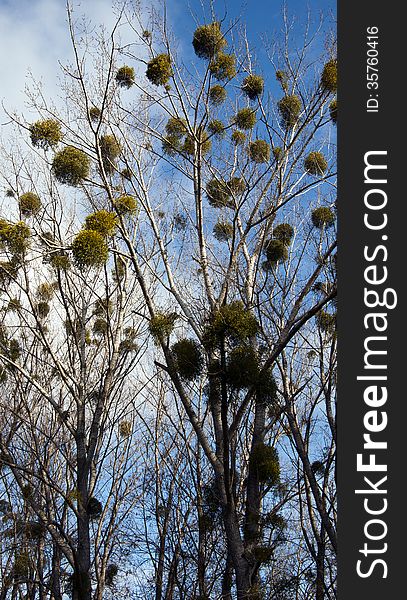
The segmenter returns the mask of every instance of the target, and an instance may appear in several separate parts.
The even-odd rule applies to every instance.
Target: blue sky
[[[0,38],[1,42],[0,63],[0,102],[4,102],[8,109],[16,109],[21,112],[24,108],[24,90],[30,70],[34,78],[43,82],[45,93],[53,98],[58,92],[59,61],[66,62],[70,57],[70,45],[66,23],[65,0],[0,0]],[[108,26],[114,21],[111,8],[111,0],[75,0],[75,4],[96,23],[103,22]],[[0,106],[0,124],[6,120]]]
[[[283,2],[279,0],[216,0],[214,5],[220,17],[226,12],[230,18],[235,18],[239,16],[247,23],[248,31],[250,31],[254,37],[260,33],[271,32],[279,23]],[[336,9],[336,2],[333,0],[286,0],[285,3],[290,14],[298,16],[299,20],[307,14],[309,8],[314,15],[323,10],[326,14],[332,11],[335,15]],[[187,18],[188,9],[183,7],[182,0],[177,0],[176,5],[177,16],[179,20],[177,21],[181,26],[185,25],[182,17]],[[200,12],[200,4],[199,0],[190,0],[185,2],[184,7],[190,6],[198,15]]]
[[[70,46],[66,24],[65,0],[0,0],[0,38],[2,42],[2,50],[0,54],[0,79],[2,83],[0,97],[9,109],[15,108],[20,112],[24,110],[24,88],[27,82],[27,75],[30,70],[34,77],[43,81],[45,93],[53,97],[58,93],[58,61],[66,62],[70,57]],[[278,0],[215,0],[215,8],[221,18],[227,8],[227,19],[233,19],[240,16],[247,25],[248,37],[258,52],[261,45],[260,35],[267,34],[271,39],[274,31],[281,26],[281,12],[282,2]],[[190,44],[195,24],[191,16],[194,11],[202,23],[202,12],[200,0],[168,0],[168,13],[176,34],[183,40],[185,49]],[[96,24],[102,23],[108,27],[113,23],[112,0],[75,0],[74,4],[78,13],[85,13]],[[287,0],[287,6],[290,14],[303,21],[309,6],[314,18],[318,18],[319,11],[323,10],[325,14],[335,13],[336,2],[332,0]],[[4,124],[5,118],[3,113],[0,117],[0,122]]]
[[[214,0],[214,7],[220,19],[226,14],[226,20],[241,18],[242,22],[246,23],[249,40],[255,45],[260,44],[260,36],[266,34],[270,36],[281,27],[281,16],[283,4],[283,0]],[[285,0],[285,4],[290,16],[295,18],[300,22],[304,22],[309,10],[313,19],[318,20],[321,10],[325,14],[327,22],[333,22],[329,15],[336,16],[336,0]],[[169,12],[173,19],[173,25],[180,36],[185,35],[186,31],[193,30],[194,22],[189,13],[194,12],[199,18],[202,14],[200,0],[176,0],[176,2],[168,2]]]

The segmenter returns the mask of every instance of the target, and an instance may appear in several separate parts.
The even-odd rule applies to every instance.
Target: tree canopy
[[[37,116],[32,122],[12,114],[17,142],[1,147],[3,202],[0,223],[0,272],[2,324],[0,330],[0,426],[1,598],[99,600],[112,597],[166,600],[244,600],[332,599],[336,597],[335,393],[336,385],[336,48],[326,27],[306,22],[302,38],[284,10],[281,19],[281,37],[265,42],[261,61],[251,49],[241,22],[206,16],[189,34],[191,48],[184,53],[171,32],[163,10],[147,12],[123,2],[113,31],[98,35],[78,22],[70,4],[67,13],[74,63],[63,67],[62,104],[34,92],[29,95]],[[129,29],[133,43],[121,44],[120,28]]]

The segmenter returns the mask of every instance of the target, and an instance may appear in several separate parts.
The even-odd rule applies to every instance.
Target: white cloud
[[[59,61],[65,62],[72,57],[72,53],[67,22],[65,0],[0,0],[0,38],[2,42],[2,50],[0,54],[0,76],[1,86],[0,99],[9,110],[24,111],[24,89],[27,82],[27,76],[30,71],[34,78],[42,81],[45,95],[54,98],[58,91]],[[103,24],[109,30],[114,22],[114,14],[112,9],[111,0],[88,0],[74,3],[75,15],[85,14],[95,25]],[[3,111],[0,120],[4,123],[5,117]]]

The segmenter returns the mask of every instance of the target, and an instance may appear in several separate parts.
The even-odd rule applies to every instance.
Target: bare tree
[[[152,12],[149,24],[124,3],[109,39],[93,37],[77,25],[70,5],[67,12],[75,63],[64,68],[65,111],[50,106],[38,89],[30,97],[41,118],[33,125],[18,119],[20,127],[27,129],[49,181],[47,192],[52,206],[62,184],[73,186],[83,227],[72,239],[54,227],[65,221],[54,208],[48,216],[52,237],[36,232],[45,249],[38,255],[74,256],[76,271],[57,271],[57,295],[62,317],[70,325],[59,354],[48,341],[26,277],[27,325],[34,318],[26,344],[33,339],[59,376],[60,405],[26,368],[2,353],[4,364],[17,378],[30,381],[36,394],[51,407],[72,444],[76,461],[71,474],[79,497],[68,505],[75,512],[78,541],[70,562],[74,573],[73,598],[102,598],[109,553],[95,553],[96,584],[92,586],[89,503],[96,485],[94,463],[121,450],[123,473],[132,473],[123,444],[110,433],[134,364],[119,349],[139,338],[148,346],[141,362],[143,382],[159,381],[167,387],[159,402],[150,403],[156,417],[137,411],[137,420],[144,423],[144,465],[153,456],[153,475],[144,482],[142,517],[154,513],[154,528],[145,527],[144,543],[154,569],[155,598],[284,598],[294,590],[297,597],[334,597],[335,501],[332,477],[335,445],[335,189],[336,57],[331,43],[316,60],[314,50],[326,30],[307,22],[302,41],[293,40],[292,23],[284,12],[281,45],[267,46],[269,72],[275,73],[275,82],[266,81],[239,23],[220,22],[214,14],[190,34],[196,59],[180,55],[163,13]],[[17,483],[25,484],[10,448],[15,433],[2,441],[2,451]],[[35,265],[13,261],[10,241],[4,238],[6,251],[11,252],[10,266],[2,267],[8,278],[13,267],[35,270]],[[65,560],[70,561],[59,533],[47,527]],[[125,23],[135,42],[123,45],[117,33]],[[100,343],[87,343],[88,322],[95,324]],[[21,172],[8,184],[21,202]],[[104,307],[94,322],[95,293]],[[279,570],[273,562],[283,555],[288,559]],[[40,365],[37,349],[30,368]],[[95,393],[94,409],[86,401]],[[323,438],[320,458],[314,458]],[[11,344],[5,333],[4,350]]]
[[[108,268],[96,268],[86,253],[90,246],[79,247],[73,262],[64,248],[71,243],[73,225],[65,208],[66,199],[46,174],[40,179],[38,161],[18,156],[13,158],[17,184],[10,202],[23,220],[13,220],[12,210],[0,224],[4,256],[1,266],[2,294],[2,323],[0,349],[2,387],[1,407],[2,419],[0,442],[1,446],[4,531],[8,569],[3,578],[3,598],[14,597],[15,590],[25,590],[29,598],[62,598],[63,590],[71,585],[73,598],[102,598],[105,587],[117,573],[116,557],[120,557],[120,532],[125,525],[128,513],[138,500],[134,474],[140,457],[131,451],[136,434],[134,418],[141,381],[134,371],[143,354],[143,326],[134,314],[139,304],[133,280],[129,280],[125,263],[117,257]],[[81,230],[85,237],[95,231],[89,228]],[[105,239],[99,232],[96,238],[104,247]],[[13,172],[9,162],[8,175]]]

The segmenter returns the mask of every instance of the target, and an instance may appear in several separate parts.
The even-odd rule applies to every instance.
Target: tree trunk
[[[202,508],[202,499],[199,491],[198,508],[198,546],[197,569],[199,591],[199,595],[203,598],[207,596],[206,583],[205,574],[206,576],[206,563],[205,540],[205,536],[206,530],[204,524],[203,526],[204,514]]]
[[[258,476],[256,465],[249,461],[249,466],[247,482],[247,494],[245,524],[245,539],[246,547],[255,544],[259,539],[261,535],[260,521],[261,509],[261,497],[260,482]],[[264,402],[257,401],[256,405],[254,421],[254,428],[252,441],[251,452],[260,444],[264,442],[264,435],[266,412],[266,406]]]
[[[233,565],[231,557],[228,551],[227,556],[226,563],[223,575],[222,582],[222,600],[232,600],[232,595],[231,591],[233,583]]]
[[[164,568],[166,545],[166,539],[167,527],[164,526],[164,531],[160,533],[160,541],[159,548],[158,563],[156,572],[155,595],[155,600],[161,600],[163,593],[163,580]]]
[[[78,446],[77,489],[78,487],[78,505],[77,528],[78,541],[75,562],[73,588],[73,600],[91,600],[90,559],[90,543],[89,516],[87,512],[87,507],[89,498],[88,489],[88,472],[85,449],[83,444],[79,441]]]
[[[243,543],[240,532],[239,524],[234,507],[229,504],[224,511],[224,523],[228,550],[233,566],[236,579],[237,600],[246,600],[251,586],[251,571],[250,566],[245,556]]]
[[[325,552],[325,545],[324,541],[318,542],[318,550],[316,562],[317,571],[316,582],[316,600],[324,600],[325,596],[324,566]],[[322,541],[324,536],[324,532],[322,529],[322,535],[321,539]]]
[[[167,587],[165,595],[165,600],[173,600],[174,593],[176,582],[176,577],[179,559],[180,547],[181,546],[177,545],[174,551],[173,557],[171,561],[168,577]]]
[[[86,330],[84,324],[86,320],[86,304],[83,299],[82,306],[80,337],[80,348],[81,368],[80,383],[78,397],[78,406],[76,440],[77,464],[77,481],[78,501],[77,532],[78,540],[73,579],[73,600],[91,600],[91,588],[90,569],[91,563],[90,554],[90,539],[88,507],[89,495],[89,461],[86,444],[86,424],[85,401],[86,375]],[[101,399],[97,399],[100,405]]]
[[[87,496],[86,503],[78,507],[77,529],[78,535],[78,542],[74,572],[73,591],[73,600],[91,600],[90,560],[90,545],[89,522],[89,517],[86,511]],[[83,503],[78,503],[78,505]]]
[[[52,576],[50,586],[51,592],[51,596],[50,600],[62,600],[61,587],[61,571],[60,567],[61,559],[61,555],[60,550],[56,544],[53,544],[52,565]]]

